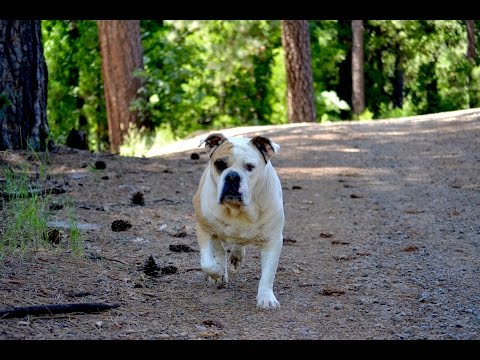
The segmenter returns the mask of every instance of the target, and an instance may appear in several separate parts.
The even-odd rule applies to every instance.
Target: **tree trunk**
[[[352,47],[352,29],[350,20],[338,20],[338,35],[337,40],[339,44],[341,44],[344,49],[348,49],[346,52],[346,58],[338,64],[339,81],[335,88],[336,91],[339,98],[347,102],[351,110],[352,106],[351,99],[352,101],[352,59],[350,50]],[[342,110],[339,117],[344,120],[351,119],[351,111]]]
[[[403,63],[403,58],[400,52],[399,46],[397,42],[395,49],[396,53],[395,64],[394,76],[393,91],[393,99],[394,107],[402,109],[403,105],[403,92],[404,76],[404,72],[402,67]]]
[[[298,122],[316,122],[316,113],[314,97],[312,68],[311,67],[311,60],[310,39],[308,21],[304,20],[282,20],[282,42],[285,52],[285,57],[287,80],[287,94],[288,116],[289,122],[293,123]]]
[[[141,43],[139,20],[98,20],[98,27],[102,63],[102,67],[107,113],[110,148],[113,153],[117,153],[131,124],[138,124],[136,114],[130,111],[131,102],[136,99],[138,90],[142,84],[141,80],[132,76],[135,69],[143,69],[143,51]]]
[[[13,149],[27,149],[27,144],[35,151],[45,151],[49,134],[46,111],[47,87],[47,69],[43,53],[40,20],[0,20],[0,150]]]
[[[352,47],[352,104],[354,116],[357,116],[362,113],[365,109],[364,79],[364,49],[363,32],[364,34],[363,20],[352,20],[352,34],[353,38]]]
[[[471,62],[475,62],[476,56],[476,49],[475,44],[476,46],[475,31],[475,25],[474,20],[465,20],[467,28],[467,39],[468,43],[467,50],[467,57]]]

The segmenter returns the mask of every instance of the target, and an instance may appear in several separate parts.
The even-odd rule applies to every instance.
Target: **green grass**
[[[32,247],[37,248],[45,242],[44,235],[47,230],[47,224],[49,216],[48,207],[48,196],[42,198],[41,195],[31,192],[37,190],[31,183],[28,176],[28,171],[25,165],[21,165],[20,170],[16,171],[9,167],[2,169],[3,176],[5,180],[5,184],[3,192],[7,194],[8,198],[4,205],[6,214],[6,218],[5,227],[0,245],[0,252],[3,253],[7,248],[14,249],[19,248],[24,252],[27,248]]]
[[[48,240],[48,223],[53,214],[49,207],[53,200],[53,196],[45,193],[47,183],[49,158],[48,152],[43,153],[43,158],[30,148],[26,157],[32,156],[37,160],[39,165],[35,167],[28,163],[18,161],[14,164],[0,167],[0,173],[4,181],[0,185],[0,190],[4,196],[3,205],[0,209],[0,213],[2,220],[0,227],[0,257],[8,253],[20,250],[22,254],[29,250],[50,249],[54,247]],[[72,253],[78,255],[83,254],[83,240],[79,231],[72,201],[67,201],[64,211],[68,211],[70,238]]]
[[[84,253],[84,239],[82,234],[80,233],[74,210],[73,200],[69,199],[66,204],[67,205],[68,217],[70,246],[74,255],[82,256]]]

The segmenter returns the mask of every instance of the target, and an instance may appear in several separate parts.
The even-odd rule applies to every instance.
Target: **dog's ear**
[[[210,157],[218,146],[222,144],[223,142],[227,140],[227,139],[223,134],[219,133],[214,133],[209,135],[206,139],[201,140],[199,147],[204,143],[208,153]]]
[[[266,163],[276,154],[278,153],[280,149],[280,145],[277,144],[270,140],[269,138],[261,136],[255,136],[255,137],[251,139],[251,143],[259,150],[263,157]]]

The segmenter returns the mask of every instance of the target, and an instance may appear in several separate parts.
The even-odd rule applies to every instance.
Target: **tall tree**
[[[352,20],[352,37],[353,35],[352,44],[352,109],[355,117],[363,112],[365,108],[364,70],[364,47],[363,32],[364,34],[363,20]]]
[[[338,68],[339,81],[335,89],[340,99],[344,99],[349,105],[352,108],[352,67],[352,54],[351,50],[352,46],[352,29],[350,20],[341,19],[337,21],[338,30],[337,41],[345,51],[345,58],[339,63]],[[342,111],[341,116],[342,119],[351,119],[351,111]]]
[[[27,149],[27,144],[35,151],[45,151],[49,134],[46,111],[47,85],[47,69],[43,54],[40,20],[0,20],[0,150],[11,149]]]
[[[475,29],[475,25],[474,20],[465,20],[467,28],[467,39],[468,43],[467,50],[467,58],[472,62],[474,62],[476,58],[476,50],[475,46],[476,44]]]
[[[131,124],[139,125],[136,114],[130,110],[131,102],[137,98],[137,93],[142,84],[139,78],[134,77],[134,71],[143,69],[143,51],[141,43],[139,20],[99,20],[98,25],[100,48],[102,60],[102,70],[106,102],[110,148],[113,153],[118,152],[124,137],[127,133]]]
[[[307,20],[282,20],[282,44],[284,48],[287,79],[287,94],[288,116],[289,122],[293,123],[298,122],[316,122],[316,114],[312,74],[309,26]]]
[[[476,60],[476,43],[475,28],[475,24],[474,20],[465,20],[467,29],[467,53],[466,55],[471,67],[475,66]],[[468,90],[469,108],[477,107],[478,101],[476,94],[475,95],[476,90],[472,84],[473,83],[472,79],[474,75],[472,73],[471,69],[469,75],[467,79],[468,83]]]
[[[404,72],[402,66],[402,55],[401,53],[398,42],[395,46],[395,55],[396,53],[395,62],[395,66],[393,84],[393,101],[394,107],[402,109],[403,105],[403,94]]]

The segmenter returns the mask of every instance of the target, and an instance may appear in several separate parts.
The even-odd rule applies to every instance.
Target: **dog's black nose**
[[[234,185],[239,185],[240,183],[240,176],[237,172],[233,171],[230,171],[225,177],[225,181],[233,186]]]
[[[222,192],[220,198],[220,204],[224,203],[224,200],[232,202],[241,203],[242,201],[242,196],[239,192],[241,178],[239,174],[235,171],[231,171],[225,175],[223,189],[222,187]]]

